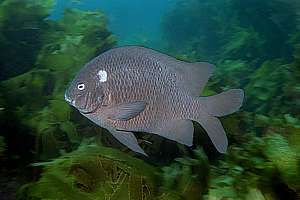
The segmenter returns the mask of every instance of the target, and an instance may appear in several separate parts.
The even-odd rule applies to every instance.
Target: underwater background
[[[133,0],[127,1],[113,0],[0,0],[0,186],[0,200],[18,199],[22,200],[57,199],[144,200],[148,199],[165,200],[195,200],[202,199],[213,200],[240,199],[255,200],[300,199],[300,0]],[[212,145],[205,131],[195,122],[194,146],[190,148],[155,135],[143,133],[137,135],[141,146],[151,156],[145,157],[135,154],[119,143],[106,131],[90,122],[64,101],[64,92],[70,81],[83,65],[94,57],[111,48],[123,45],[141,45],[155,49],[185,61],[207,61],[216,64],[216,71],[208,83],[202,96],[208,96],[233,88],[242,88],[245,92],[245,100],[242,108],[239,112],[221,118],[229,140],[229,148],[226,154],[219,154]]]

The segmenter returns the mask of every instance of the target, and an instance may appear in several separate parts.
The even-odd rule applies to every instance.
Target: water
[[[300,10],[298,1],[276,0],[263,1],[255,0],[151,0],[104,0],[100,1],[90,0],[74,1],[58,0],[55,5],[53,0],[35,1],[1,0],[0,5],[0,118],[0,199],[105,199],[122,200],[157,199],[162,200],[185,199],[191,200],[202,199],[296,199],[300,198],[300,93],[300,30]],[[109,132],[90,122],[64,100],[64,93],[70,82],[86,62],[115,46],[140,45],[160,51],[178,59],[190,62],[206,61],[215,64],[216,68],[200,96],[210,96],[235,88],[244,89],[245,99],[241,108],[238,112],[220,118],[229,140],[227,153],[222,154],[217,151],[204,129],[196,121],[192,148],[159,136],[147,133],[134,133],[140,145],[149,156],[147,157],[134,153],[115,139]]]
[[[173,4],[173,0],[145,0],[147,1],[132,0],[128,2],[116,0],[104,0],[100,1],[94,0],[86,0],[84,1],[58,1],[52,13],[51,18],[57,19],[62,15],[65,8],[75,8],[92,11],[99,10],[103,11],[106,16],[107,16],[109,29],[115,34],[118,40],[118,45],[142,44],[147,45],[151,47],[157,47],[161,41],[161,36],[160,32],[161,24],[161,19],[168,9]]]

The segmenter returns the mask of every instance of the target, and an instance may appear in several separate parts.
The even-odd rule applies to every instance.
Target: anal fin
[[[155,134],[159,135],[166,138],[177,142],[188,146],[192,146],[193,144],[193,135],[194,129],[192,121],[180,119],[181,120],[172,120],[168,121],[159,127],[156,128],[152,131],[151,132]]]
[[[110,130],[110,133],[120,142],[126,146],[133,151],[144,155],[147,156],[148,156],[141,147],[140,147],[136,138],[132,132],[123,131],[119,130]]]

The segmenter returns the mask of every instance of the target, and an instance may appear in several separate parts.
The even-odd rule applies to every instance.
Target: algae
[[[248,143],[242,147],[235,146],[231,147],[228,156],[216,166],[212,168],[212,175],[208,193],[205,197],[208,199],[221,199],[225,198],[234,199],[246,199],[254,195],[261,196],[258,198],[267,197],[270,199],[275,199],[278,191],[274,188],[283,183],[287,184],[290,189],[290,195],[296,197],[296,194],[299,189],[299,157],[295,156],[300,153],[292,150],[285,137],[278,134],[274,134],[261,138],[256,137],[249,133],[250,137]]]
[[[0,58],[1,62],[0,67],[1,65],[0,81],[23,73],[33,68],[36,58],[43,44],[41,40],[48,27],[48,24],[46,20],[54,4],[54,0],[46,0],[41,3],[40,1],[28,0],[23,1],[17,0],[2,0],[0,4],[0,51],[6,53],[1,53]]]
[[[211,163],[211,176],[209,180],[209,188],[205,198],[210,199],[272,199],[285,198],[296,199],[299,195],[299,147],[299,79],[299,15],[300,11],[299,4],[295,1],[272,0],[266,2],[245,0],[247,1],[233,0],[224,2],[216,0],[210,1],[194,1],[187,3],[179,0],[164,18],[164,35],[167,42],[165,48],[177,57],[187,61],[207,60],[217,64],[216,71],[209,82],[206,91],[220,92],[233,88],[245,88],[245,101],[241,112],[223,118],[222,122],[229,138],[229,150],[226,156],[215,163]]]
[[[38,159],[44,160],[49,158],[58,156],[61,150],[70,151],[80,143],[80,136],[77,129],[78,125],[71,121],[71,115],[74,115],[71,108],[64,100],[64,92],[70,80],[79,69],[90,59],[101,52],[106,50],[115,44],[115,40],[111,33],[106,29],[106,20],[104,15],[100,12],[90,12],[71,9],[67,9],[59,21],[41,19],[36,16],[26,12],[22,14],[26,22],[26,16],[30,17],[34,20],[42,20],[46,27],[43,28],[43,34],[39,34],[40,47],[36,53],[35,60],[32,64],[30,71],[1,82],[1,92],[3,95],[3,100],[8,105],[7,112],[14,120],[30,130],[28,134],[34,135],[36,138],[35,154]],[[28,7],[38,11],[44,17],[48,16],[52,4],[48,4],[35,1],[6,1],[1,4],[8,6],[12,6],[18,2],[20,9]],[[8,13],[2,13],[0,16],[7,17]],[[14,23],[13,21],[3,20],[7,23]],[[6,12],[9,8],[3,8]],[[31,52],[28,48],[26,52]]]
[[[37,182],[24,185],[18,192],[18,199],[116,199],[144,200],[149,199],[167,200],[182,199],[200,199],[203,193],[207,188],[206,184],[209,172],[209,167],[207,158],[202,150],[198,149],[194,151],[195,158],[178,158],[175,163],[161,168],[150,165],[141,160],[114,149],[104,147],[99,144],[92,143],[85,140],[77,150],[57,158],[50,162],[38,163],[32,164],[37,167],[42,166],[44,169],[40,179]]]
[[[159,190],[163,193],[158,199],[201,199],[203,194],[207,190],[208,182],[209,178],[210,168],[207,157],[206,156],[202,149],[198,148],[198,149],[194,150],[194,158],[188,157],[177,158],[170,166],[166,166],[162,167],[162,183]]]
[[[63,100],[63,93],[69,81],[82,66],[93,57],[115,45],[116,41],[112,33],[107,30],[106,17],[99,11],[94,12],[66,9],[61,19],[53,20],[47,18],[53,1],[32,1],[2,0],[0,4],[0,51],[13,53],[0,56],[1,66],[17,66],[17,71],[5,72],[8,76],[0,76],[0,91],[1,116],[0,161],[6,154],[8,148],[11,152],[11,136],[30,135],[35,139],[33,149],[25,149],[33,152],[34,158],[28,161],[33,163],[33,169],[42,172],[29,183],[23,186],[18,193],[18,199],[158,199],[162,200],[185,199],[265,199],[300,198],[300,102],[300,81],[299,9],[294,1],[275,0],[269,1],[232,0],[224,2],[220,0],[204,1],[193,0],[188,3],[179,0],[164,18],[162,23],[165,40],[163,45],[168,53],[186,61],[209,61],[217,64],[217,69],[204,91],[203,96],[211,95],[232,88],[244,88],[246,96],[243,108],[239,112],[221,119],[229,139],[229,152],[222,156],[213,151],[204,131],[196,127],[194,145],[191,149],[155,136],[139,135],[139,142],[143,144],[144,138],[154,143],[147,147],[151,158],[135,158],[130,154],[117,150],[103,146],[120,146],[109,134],[85,120]],[[18,36],[29,33],[36,37],[23,38],[21,45]],[[82,140],[94,135],[101,136],[92,138],[90,143]],[[18,132],[14,134],[12,126],[17,127]],[[102,141],[102,145],[94,144],[98,140]]]
[[[70,153],[64,155],[52,161],[44,163],[37,163],[36,165],[45,167],[44,171],[41,178],[38,182],[29,184],[22,187],[19,192],[19,199],[106,199],[129,199],[133,200],[140,199],[153,199],[156,194],[155,187],[156,169],[140,160],[110,148],[106,148],[99,145],[91,144],[82,144],[78,149]]]

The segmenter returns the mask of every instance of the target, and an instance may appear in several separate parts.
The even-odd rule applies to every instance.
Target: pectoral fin
[[[144,155],[147,156],[148,156],[141,147],[140,147],[136,138],[132,132],[123,131],[119,130],[110,130],[111,134],[120,142],[126,146],[133,151]]]
[[[146,102],[142,101],[133,101],[135,102],[123,103],[111,106],[112,107],[108,109],[108,118],[112,120],[128,120],[135,117],[141,113],[146,107]]]

